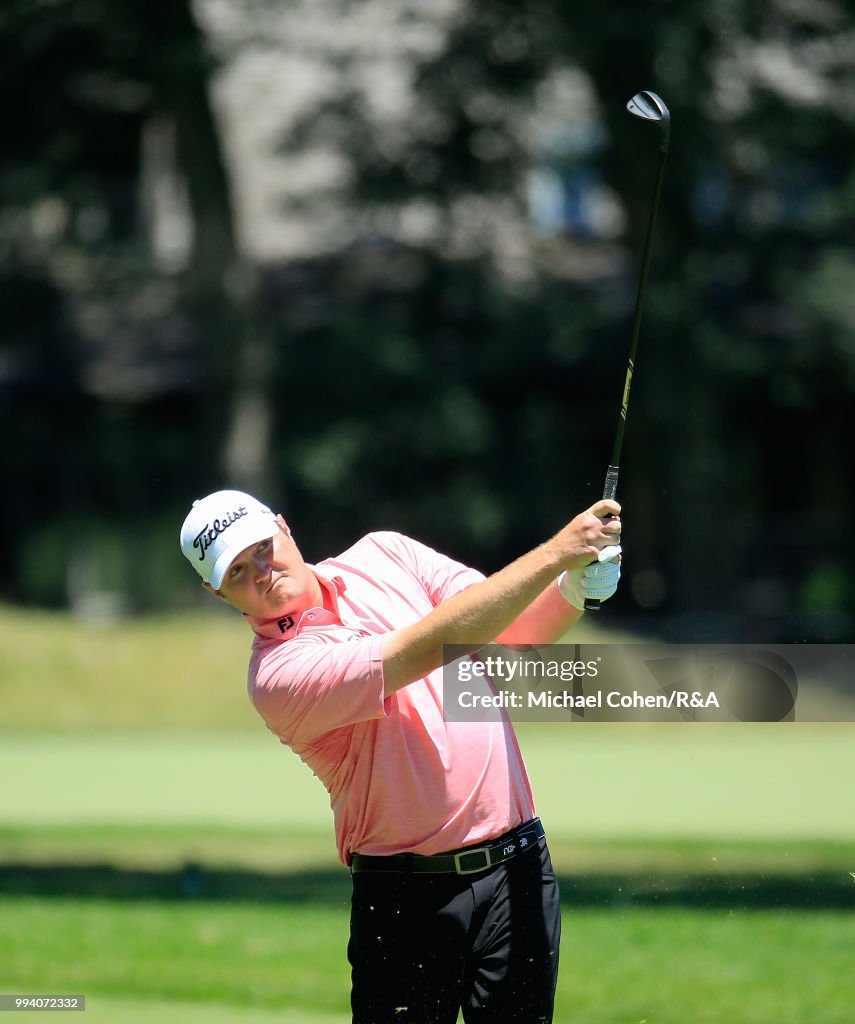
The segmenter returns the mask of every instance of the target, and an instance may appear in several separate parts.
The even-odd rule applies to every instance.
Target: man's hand
[[[602,603],[613,595],[616,591],[620,577],[621,546],[615,545],[601,549],[598,561],[591,563],[584,568],[562,572],[558,580],[558,588],[566,601],[580,611],[584,610],[586,599],[594,599]]]
[[[620,544],[621,524],[619,517],[621,506],[615,501],[608,499],[602,499],[577,516],[553,538],[550,544],[555,546],[557,557],[566,571],[582,570],[593,562],[598,562],[601,551],[606,547]]]

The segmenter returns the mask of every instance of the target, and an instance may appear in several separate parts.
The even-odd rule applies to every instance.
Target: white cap
[[[181,550],[205,582],[218,591],[231,563],[241,551],[250,546],[275,535],[279,529],[274,513],[269,508],[247,493],[234,490],[222,490],[195,501],[181,528],[180,539]]]

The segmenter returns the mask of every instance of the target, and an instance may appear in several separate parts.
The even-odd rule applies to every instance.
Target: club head
[[[664,101],[655,93],[646,90],[638,93],[627,102],[627,110],[635,116],[643,120],[658,122],[662,133],[662,148],[663,152],[667,150],[670,131],[670,113]]]

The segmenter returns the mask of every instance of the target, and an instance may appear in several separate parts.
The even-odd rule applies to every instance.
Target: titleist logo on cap
[[[193,547],[200,550],[199,560],[204,561],[207,549],[212,545],[216,538],[237,521],[248,514],[245,507],[241,506],[227,515],[224,519],[214,519],[212,525],[206,524],[193,540]]]

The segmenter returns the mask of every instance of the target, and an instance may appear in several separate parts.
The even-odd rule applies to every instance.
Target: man
[[[255,633],[248,676],[249,697],[271,730],[312,768],[330,792],[339,856],[351,868],[353,887],[348,955],[352,971],[351,998],[354,1024],[454,1024],[461,1006],[466,1024],[551,1022],[557,972],[560,917],[557,886],[520,751],[510,722],[450,723],[442,715],[442,671],[446,645],[543,644],[557,640],[580,616],[586,595],[606,601],[615,591],[619,577],[620,505],[604,499],[576,517],[555,536],[488,578],[399,533],[371,533],[338,556],[307,566],[284,519],[251,496],[238,491],[219,491],[195,503],[181,529],[181,548],[209,590],[242,612]]]

